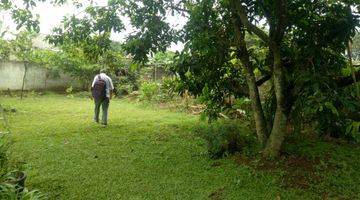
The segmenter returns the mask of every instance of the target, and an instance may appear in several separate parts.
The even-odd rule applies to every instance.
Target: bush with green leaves
[[[113,78],[113,82],[115,87],[115,92],[116,96],[121,97],[129,94],[134,91],[137,91],[139,88],[139,77],[140,79],[139,65],[137,64],[132,64],[128,66],[130,67],[125,67],[118,69],[115,73],[117,76]]]
[[[346,127],[345,130],[345,135],[353,139],[358,142],[360,142],[360,121],[356,121],[350,120],[352,121],[348,121],[345,126]]]
[[[241,152],[250,155],[255,154],[257,145],[256,142],[256,136],[253,134],[246,128],[240,125],[239,121],[235,120],[219,120],[217,121],[203,125],[197,128],[197,133],[203,138],[207,141],[209,157],[214,158],[218,158],[238,152]]]
[[[179,93],[180,89],[179,88],[180,81],[178,77],[166,77],[166,76],[162,78],[162,80],[160,88],[160,99],[165,101],[169,101],[173,100],[175,96]]]
[[[155,82],[151,82],[149,81],[147,82],[143,82],[140,87],[140,100],[151,101],[157,100],[159,92],[160,86],[160,84]]]
[[[10,57],[11,47],[10,43],[7,41],[1,38],[0,39],[0,61],[2,61],[8,59]]]
[[[302,91],[302,96],[296,99],[292,110],[291,111],[290,115],[295,122],[295,130],[302,130],[307,125],[311,125],[320,136],[326,135],[339,138],[340,137],[355,141],[359,141],[360,133],[356,123],[360,121],[360,104],[358,98],[354,92],[356,88],[352,85],[346,87],[340,88],[331,81],[327,81],[317,76],[311,76],[311,79],[306,82],[315,82]],[[322,84],[315,83],[322,80]]]

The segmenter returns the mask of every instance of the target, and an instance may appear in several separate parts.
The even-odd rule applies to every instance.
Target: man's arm
[[[92,83],[91,88],[92,89],[93,88],[95,83],[97,79],[97,76],[95,76]]]
[[[113,83],[110,77],[109,76],[109,81],[110,85],[109,89],[110,93],[110,100],[112,97],[114,88]]]

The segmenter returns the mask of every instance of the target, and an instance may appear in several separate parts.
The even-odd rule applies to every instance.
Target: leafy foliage
[[[11,47],[10,43],[6,40],[0,39],[0,60],[2,61],[8,59],[10,57]]]
[[[33,61],[34,59],[34,53],[33,40],[36,36],[37,35],[31,32],[23,31],[16,35],[16,39],[12,41],[12,43],[11,45],[13,49],[13,51],[12,51],[15,55],[20,61],[28,62],[28,63]]]
[[[36,6],[38,2],[43,2],[46,0],[24,0],[20,1],[16,0],[3,0],[1,1],[0,2],[0,10],[8,10],[11,14],[12,18],[18,26],[16,27],[18,30],[24,27],[28,31],[40,32],[39,21],[39,15],[35,14],[33,14],[32,9]],[[52,0],[51,3],[55,5],[60,5],[64,4],[67,0]]]
[[[210,124],[206,126],[199,127],[197,131],[200,136],[204,138],[207,142],[208,150],[210,157],[215,158],[219,158],[225,155],[233,154],[236,152],[242,152],[246,154],[252,154],[255,152],[256,144],[256,138],[245,128],[240,125],[239,121],[221,120]]]
[[[143,82],[140,87],[140,100],[152,101],[157,99],[157,96],[159,92],[159,83],[153,82]]]

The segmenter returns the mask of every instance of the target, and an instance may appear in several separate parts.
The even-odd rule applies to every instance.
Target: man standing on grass
[[[106,75],[106,70],[102,69],[99,74],[95,76],[91,87],[92,95],[94,99],[95,105],[94,121],[98,123],[99,123],[99,119],[100,107],[102,107],[102,119],[101,124],[103,125],[107,125],[108,109],[110,101],[114,88],[112,81],[110,77]]]

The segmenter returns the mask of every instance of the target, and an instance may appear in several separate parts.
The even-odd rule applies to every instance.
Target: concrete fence
[[[80,86],[79,82],[75,80],[68,75],[63,73],[59,73],[60,76],[55,78],[51,77],[50,79],[47,75],[47,69],[34,65],[29,64],[28,68],[24,87],[25,90],[46,90],[44,89],[55,90],[64,89],[70,86],[76,87]],[[21,90],[22,86],[22,82],[25,71],[24,63],[17,61],[0,61],[0,90],[8,90],[6,89],[15,90]]]

